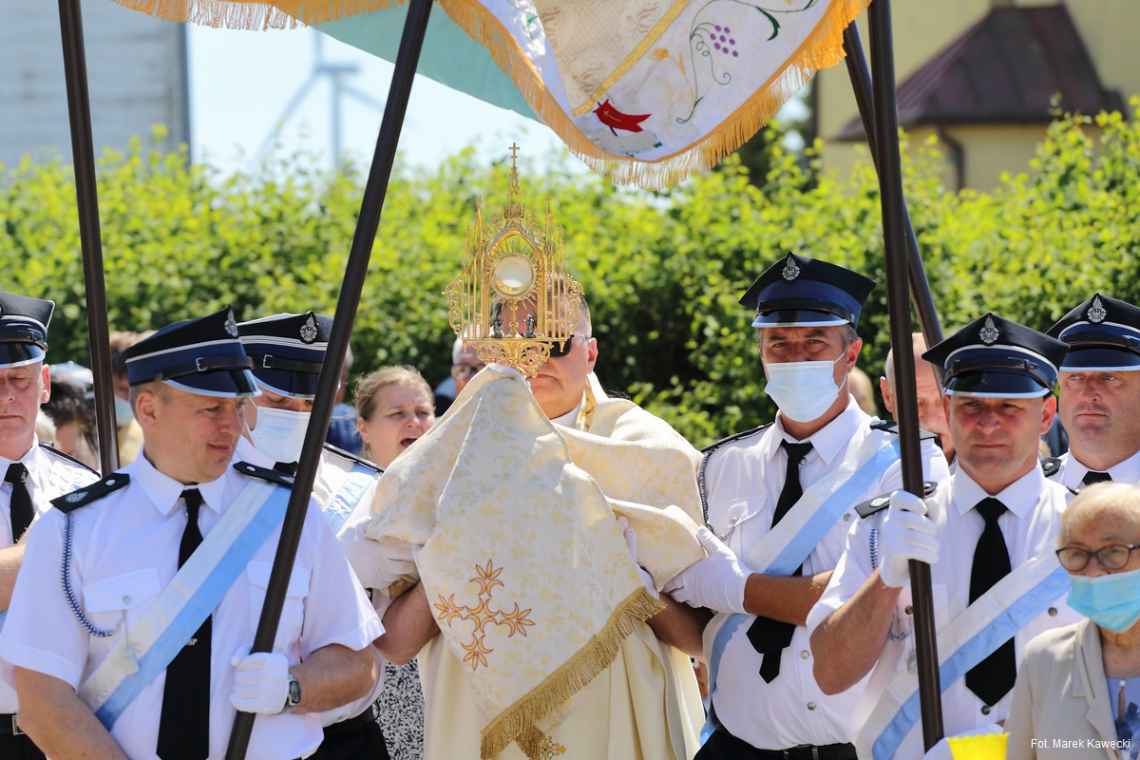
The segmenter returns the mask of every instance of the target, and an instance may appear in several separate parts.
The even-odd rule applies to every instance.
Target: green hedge
[[[544,173],[527,172],[523,187],[537,211],[549,199],[564,230],[570,262],[589,294],[602,351],[598,371],[606,386],[622,390],[666,418],[698,445],[771,418],[747,313],[735,303],[740,293],[767,264],[789,249],[851,266],[882,282],[884,275],[876,179],[868,163],[842,181],[817,174],[813,149],[806,162],[780,148],[777,134],[770,139],[771,169],[763,186],[753,186],[737,161],[664,194],[622,190],[556,163]],[[275,311],[315,308],[332,313],[358,210],[362,178],[348,171],[332,176],[284,158],[265,175],[222,177],[208,167],[187,165],[185,152],[161,153],[138,141],[125,154],[107,153],[99,166],[100,204],[112,328],[143,329],[232,304],[243,319]],[[1093,119],[1066,116],[1053,123],[1028,172],[1007,177],[995,192],[949,191],[940,184],[936,144],[904,145],[907,198],[944,325],[960,325],[988,309],[1041,329],[1096,288],[1140,303],[1140,120],[1105,113]],[[493,208],[506,193],[503,171],[481,167],[468,149],[432,170],[402,171],[392,182],[352,341],[359,373],[389,363],[412,363],[434,382],[447,375],[451,342],[442,290],[456,272],[477,200],[485,197]],[[25,164],[0,170],[0,287],[55,299],[61,305],[52,326],[51,361],[83,360],[87,353],[81,263],[70,168],[61,164]],[[887,348],[885,287],[874,290],[860,330],[868,344],[861,364],[875,378]]]

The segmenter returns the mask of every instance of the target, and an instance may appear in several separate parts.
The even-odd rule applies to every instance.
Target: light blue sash
[[[353,514],[361,499],[378,478],[376,471],[356,462],[340,488],[331,498],[326,508],[322,511],[334,534],[337,535],[348,518]]]
[[[847,510],[872,486],[879,481],[887,470],[899,457],[899,441],[896,437],[887,444],[881,447],[821,504],[793,537],[767,566],[755,571],[766,575],[789,576],[800,566]],[[721,660],[728,643],[734,634],[746,622],[756,618],[752,615],[737,613],[731,615],[723,622],[715,636],[709,660],[710,705],[714,693]],[[702,744],[712,732],[711,719],[701,731]]]
[[[146,686],[162,672],[222,601],[223,597],[246,568],[247,564],[272,533],[281,526],[290,496],[289,488],[274,487],[219,560],[176,612],[165,629],[158,633],[148,648],[136,657],[137,669],[119,680],[110,695],[99,705],[92,705],[93,713],[109,731],[123,712]],[[193,560],[193,554],[183,569]],[[177,575],[170,585],[178,582]],[[161,593],[156,602],[164,599]]]
[[[943,691],[963,677],[973,667],[982,661],[1023,627],[1043,612],[1070,588],[1070,576],[1062,567],[1058,567],[1025,592],[976,634],[968,639],[950,655],[943,658],[939,669],[941,687]],[[874,760],[888,760],[894,756],[913,727],[921,721],[919,693],[916,689],[902,704],[873,742],[872,751]]]

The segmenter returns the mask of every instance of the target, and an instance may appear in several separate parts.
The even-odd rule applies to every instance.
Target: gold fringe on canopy
[[[778,71],[741,106],[708,135],[668,156],[650,161],[639,160],[606,152],[594,144],[581,132],[546,88],[539,71],[531,63],[510,32],[477,0],[439,0],[451,19],[485,47],[502,70],[509,75],[535,113],[558,134],[571,151],[596,171],[607,175],[615,182],[635,185],[648,189],[663,189],[696,172],[708,169],[741,146],[772,118],[783,104],[809,81],[816,71],[836,64],[845,57],[842,39],[843,31],[869,5],[871,0],[834,0],[806,39]]]
[[[653,597],[643,588],[638,588],[615,609],[606,625],[584,646],[542,682],[491,721],[482,731],[480,752],[483,760],[494,758],[515,740],[529,759],[540,760],[545,737],[535,724],[579,692],[613,662],[623,641],[632,633],[636,625],[647,620],[665,609],[665,605]]]
[[[114,0],[119,4],[130,9],[172,21],[193,23],[209,27],[244,30],[256,30],[292,28],[300,24],[312,25],[388,8],[395,4],[397,0],[267,0]]]

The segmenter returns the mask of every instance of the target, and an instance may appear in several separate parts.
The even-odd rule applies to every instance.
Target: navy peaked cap
[[[240,323],[238,328],[242,345],[253,362],[253,373],[261,387],[280,395],[310,399],[314,397],[320,372],[324,361],[333,321],[330,317],[315,314],[311,311],[299,314],[280,314]]]
[[[242,347],[232,309],[226,308],[209,316],[177,322],[164,327],[151,336],[133,345],[124,352],[129,384],[133,386],[154,381],[162,381],[193,394],[223,397],[251,396],[259,393],[254,377],[250,371],[251,361]]]
[[[988,313],[924,352],[923,359],[942,367],[945,393],[989,397],[1029,398],[1048,395],[1057,383],[1058,370],[1068,350],[1065,344],[1045,334],[991,313]]]
[[[752,326],[758,328],[784,326],[799,327],[816,326],[857,325],[865,300],[875,285],[874,281],[853,271],[837,265],[788,253],[764,272],[741,297],[740,304],[757,311]]]

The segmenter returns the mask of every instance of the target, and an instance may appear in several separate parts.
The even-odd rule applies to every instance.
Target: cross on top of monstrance
[[[570,340],[581,306],[582,288],[566,271],[560,233],[548,208],[542,227],[528,215],[522,202],[517,167],[518,144],[510,147],[512,163],[507,203],[498,225],[485,225],[479,211],[467,241],[467,260],[461,273],[446,289],[451,327],[483,360],[512,366],[531,377],[549,359],[551,346]]]

